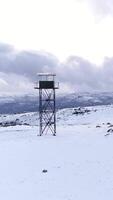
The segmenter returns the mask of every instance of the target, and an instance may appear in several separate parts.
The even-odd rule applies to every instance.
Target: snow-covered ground
[[[12,115],[0,116],[0,122],[16,120],[17,118],[24,124],[25,122],[30,124],[30,126],[21,125],[21,126],[0,127],[0,200],[108,200],[113,200],[113,135],[112,131],[113,117],[113,106],[90,107],[91,113],[77,116],[73,114],[73,109],[65,109],[58,111],[57,118],[58,118],[57,129],[57,136],[55,137],[49,134],[41,137],[37,136],[38,130],[38,118],[37,113],[32,113],[17,115]],[[42,172],[47,169],[46,173]]]

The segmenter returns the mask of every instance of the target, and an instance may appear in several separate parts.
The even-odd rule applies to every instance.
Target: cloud
[[[58,59],[56,57],[49,53],[45,52],[23,51],[16,51],[12,46],[5,44],[0,44],[0,90],[2,94],[14,94],[33,93],[33,85],[37,79],[37,73],[40,72],[48,71],[48,72],[52,71],[53,72],[59,63]]]
[[[22,75],[30,78],[33,79],[35,78],[37,73],[43,71],[45,66],[47,67],[48,65],[48,70],[54,70],[54,66],[55,68],[58,63],[59,62],[55,56],[46,52],[42,52],[24,51],[18,52],[11,47],[12,46],[0,44],[0,71],[6,73],[13,73]]]
[[[14,51],[14,47],[11,45],[6,44],[4,43],[0,43],[0,54],[4,54],[2,53],[8,54]]]
[[[106,58],[103,63],[100,67],[98,67],[86,60],[80,57],[74,56],[70,56],[65,63],[61,65],[59,70],[57,70],[57,74],[61,83],[68,85],[69,89],[69,91],[84,92],[113,92],[113,58]]]
[[[113,13],[113,1],[111,0],[81,0],[81,2],[83,2],[87,3],[94,12],[96,14],[101,15],[99,16],[112,15]]]
[[[97,67],[92,63],[85,59],[81,57],[73,56],[68,57],[65,62],[61,63],[59,61],[55,56],[50,54],[46,52],[34,52],[26,51],[18,52],[12,47],[8,45],[3,46],[3,43],[0,47],[0,87],[1,95],[19,95],[31,93],[37,94],[34,89],[34,85],[37,78],[36,74],[39,72],[53,72],[57,74],[57,79],[60,83],[60,92],[67,92],[65,93],[72,92],[98,92],[109,91],[107,92],[113,91],[113,57],[109,58],[105,58],[105,59],[102,65]]]
[[[19,53],[15,56],[15,58],[11,64],[10,69],[9,71],[12,72],[26,76],[32,79],[34,79],[35,78],[37,73],[43,71],[45,66],[48,66],[48,70],[54,70],[54,67],[56,67],[58,61],[54,56],[47,53],[42,52],[36,52],[38,53],[24,51]]]
[[[0,73],[0,96],[6,95],[10,96],[15,95],[21,95],[30,94],[34,93],[34,89],[33,85],[34,86],[32,81],[31,81],[26,77],[20,75],[14,74],[12,73],[8,74],[1,72]]]

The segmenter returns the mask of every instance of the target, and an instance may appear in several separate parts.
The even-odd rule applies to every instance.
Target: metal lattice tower
[[[36,84],[35,89],[39,89],[39,111],[40,129],[40,136],[44,134],[45,133],[46,135],[49,130],[55,137],[56,133],[56,103],[55,94],[55,90],[58,89],[58,85],[56,88],[55,79],[56,74],[44,73],[40,73],[38,74],[39,78],[39,81],[37,85]]]

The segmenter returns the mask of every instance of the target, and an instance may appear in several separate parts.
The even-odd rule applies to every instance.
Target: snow
[[[105,199],[113,200],[113,153],[112,155],[113,147],[113,135],[111,131],[108,135],[107,131],[112,123],[113,107],[112,105],[110,106],[105,106],[91,107],[91,113],[77,116],[72,114],[74,109],[65,109],[58,111],[57,118],[58,116],[57,133],[56,138],[49,134],[41,137],[37,136],[38,130],[38,126],[36,126],[37,120],[38,118],[36,113],[29,113],[18,115],[18,118],[24,121],[31,123],[30,126],[1,127],[0,130],[0,199],[5,200],[38,200],[84,200],[107,200]],[[1,121],[5,120],[16,119],[17,115],[3,116],[3,114],[0,118]],[[48,172],[43,173],[44,168]]]

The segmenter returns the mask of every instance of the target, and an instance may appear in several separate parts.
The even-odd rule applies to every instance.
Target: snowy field
[[[4,127],[0,127],[0,200],[108,200],[113,200],[113,134],[112,130],[113,118],[113,106],[101,106],[90,108],[91,113],[77,116],[73,114],[73,109],[65,109],[58,111],[57,118],[57,137],[50,135],[37,136],[38,131],[38,127],[36,126],[38,117],[36,113],[16,115],[12,115],[0,116],[0,122],[17,119],[24,123],[28,123],[31,124],[27,126],[23,125]],[[48,170],[44,174],[43,170]]]

